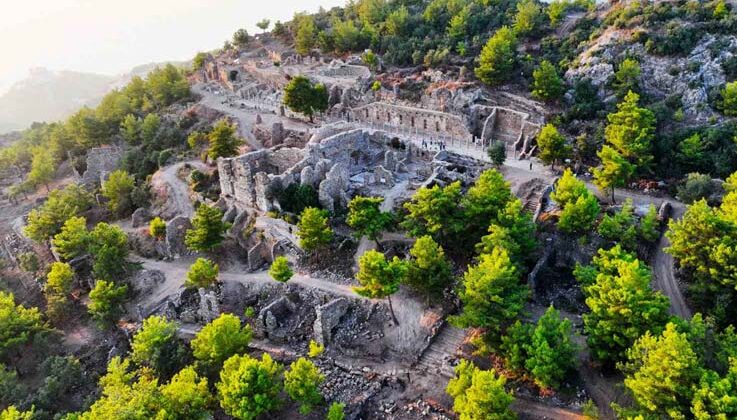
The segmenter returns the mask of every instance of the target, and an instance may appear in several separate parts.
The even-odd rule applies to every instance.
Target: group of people
[[[423,149],[427,149],[431,146],[433,147],[437,147],[438,150],[446,150],[446,145],[444,141],[436,140],[438,141],[431,140],[429,143],[428,141],[423,139],[422,141],[422,145]]]

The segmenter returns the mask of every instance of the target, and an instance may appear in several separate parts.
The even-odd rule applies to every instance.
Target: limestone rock
[[[145,225],[151,218],[149,211],[145,208],[142,207],[135,210],[132,215],[131,218],[132,227],[137,228]]]
[[[145,295],[149,294],[159,285],[165,283],[165,277],[164,273],[158,270],[144,270],[138,270],[131,280],[131,285],[133,290],[136,295]]]
[[[170,257],[176,257],[187,254],[189,252],[184,243],[186,231],[192,227],[190,220],[186,217],[182,216],[178,216],[167,223],[166,234],[166,245],[169,258]]]
[[[344,298],[338,298],[316,308],[316,319],[313,325],[314,337],[317,342],[321,344],[330,343],[332,338],[332,330],[339,324],[341,319],[346,313],[350,307],[350,303],[348,299]]]

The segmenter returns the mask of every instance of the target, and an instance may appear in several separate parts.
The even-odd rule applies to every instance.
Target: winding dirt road
[[[196,169],[201,170],[207,169],[207,165],[198,160],[191,160],[178,163],[162,168],[153,175],[151,181],[152,188],[155,190],[163,191],[166,196],[166,201],[160,210],[161,216],[167,220],[179,215],[191,218],[194,214],[194,207],[189,195],[189,185],[178,177],[178,173],[183,166],[188,164]]]

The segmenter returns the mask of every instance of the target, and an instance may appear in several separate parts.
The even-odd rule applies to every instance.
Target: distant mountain
[[[161,66],[166,63],[151,63],[134,67],[130,72],[116,76],[70,71],[54,71],[43,68],[32,69],[27,78],[14,84],[9,90],[0,96],[0,133],[27,128],[33,121],[44,121],[48,122],[60,120],[72,114],[84,106],[96,106],[105,94],[111,90],[125,85],[134,76],[144,77],[157,66]],[[172,63],[176,65],[185,63]]]

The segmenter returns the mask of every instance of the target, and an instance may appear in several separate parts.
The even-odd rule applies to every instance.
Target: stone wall
[[[81,178],[80,184],[87,187],[94,187],[99,186],[109,173],[117,169],[123,156],[123,149],[117,146],[106,146],[104,147],[94,148],[89,150],[86,157],[86,170]]]
[[[471,134],[461,116],[437,111],[390,104],[382,102],[376,102],[355,108],[350,111],[350,117],[352,121],[377,124],[386,124],[434,136],[452,137],[465,139],[469,138]]]
[[[366,78],[370,76],[371,74],[370,70],[364,66],[342,64],[340,65],[332,66],[321,70],[319,74],[323,76],[330,77]]]
[[[504,107],[486,107],[476,106],[472,113],[475,117],[476,121],[482,119],[484,115],[488,115],[484,120],[481,130],[481,138],[486,144],[492,140],[500,140],[505,142],[507,146],[515,152],[520,151],[523,155],[531,153],[534,149],[532,142],[541,128],[539,124],[531,121],[530,114]]]
[[[347,193],[350,186],[350,177],[373,168],[384,163],[389,137],[381,132],[370,133],[360,129],[345,130],[334,134],[329,130],[318,130],[304,149],[276,148],[257,151],[237,157],[218,160],[221,188],[221,195],[227,205],[242,211],[254,209],[262,213],[279,207],[272,194],[275,188],[285,188],[291,184],[298,182],[304,185],[309,185],[316,189],[322,206],[330,210],[337,206],[346,206],[348,197]],[[411,154],[411,146],[404,150],[395,152],[396,156],[392,159],[400,164]],[[326,133],[332,135],[322,138]],[[343,128],[351,127],[347,123]]]

